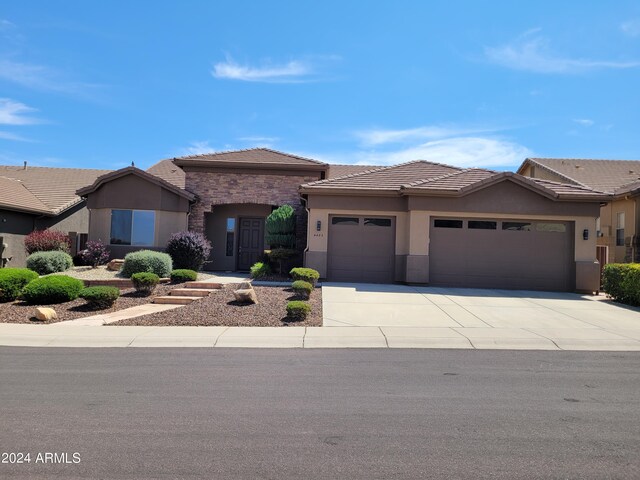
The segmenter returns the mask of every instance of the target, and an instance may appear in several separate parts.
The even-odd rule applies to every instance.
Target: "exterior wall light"
[[[321,222],[319,219],[316,223],[316,229],[317,231],[321,231]]]
[[[588,229],[584,229],[583,232],[583,240],[588,240],[589,238],[589,233]]]

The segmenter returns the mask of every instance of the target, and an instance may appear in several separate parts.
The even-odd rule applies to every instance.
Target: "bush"
[[[154,291],[156,287],[159,282],[159,276],[153,273],[145,272],[139,272],[141,273],[136,273],[131,276],[132,281],[135,289],[139,293],[146,295],[150,295]]]
[[[38,274],[35,272],[25,268],[4,268],[0,270],[0,303],[14,301],[20,294],[25,286],[32,281],[38,278]]]
[[[133,274],[145,272],[152,273],[160,277],[168,277],[173,269],[173,265],[171,257],[166,253],[159,252],[148,250],[141,250],[134,252],[128,253],[125,257],[121,273],[124,277],[131,277]]]
[[[291,248],[295,247],[295,243],[296,237],[295,233],[296,221],[294,209],[288,205],[282,205],[273,211],[267,218],[265,224],[266,235],[265,236],[266,242],[272,247],[280,247]]]
[[[96,241],[88,241],[86,244],[86,248],[81,253],[81,258],[85,264],[94,268],[100,265],[105,265],[108,261],[110,256],[110,252],[102,242],[100,240]]]
[[[310,305],[302,301],[289,301],[286,307],[287,316],[295,320],[303,320],[307,317],[311,310]]]
[[[603,270],[603,289],[610,297],[619,302],[632,305],[640,305],[640,264],[606,264]]]
[[[300,268],[295,268],[290,271],[290,276],[295,280],[302,280],[307,282],[315,286],[320,276],[318,272],[313,269],[307,268],[298,267]]]
[[[82,289],[80,292],[79,297],[87,301],[87,303],[91,309],[99,310],[109,308],[113,306],[120,295],[120,291],[117,287],[105,286],[95,286]]]
[[[28,304],[41,305],[61,303],[72,301],[78,298],[80,292],[84,286],[83,281],[64,275],[54,275],[35,279],[25,286],[22,293],[22,297]]]
[[[177,283],[181,283],[189,281],[195,281],[198,275],[196,271],[187,269],[176,269],[171,272],[170,277],[172,282]]]
[[[255,279],[263,277],[271,274],[271,269],[269,265],[265,263],[261,262],[256,262],[250,269],[250,276]]]
[[[27,256],[26,263],[27,268],[36,272],[40,275],[45,275],[53,273],[62,272],[67,270],[73,266],[73,262],[72,258],[69,254],[62,251],[40,251]]]
[[[209,256],[211,248],[211,244],[205,236],[199,233],[187,231],[174,233],[169,240],[165,251],[171,256],[174,266],[178,269],[183,269],[200,270],[203,264]]]
[[[304,298],[308,299],[312,292],[314,287],[311,283],[301,280],[297,280],[292,283],[292,288],[297,295]]]
[[[27,235],[24,240],[25,249],[27,254],[29,255],[36,252],[47,251],[62,251],[68,253],[70,250],[70,239],[68,235],[63,232],[55,230],[35,230]]]

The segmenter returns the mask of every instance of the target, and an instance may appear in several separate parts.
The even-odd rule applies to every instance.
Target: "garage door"
[[[575,281],[574,260],[573,224],[569,222],[518,220],[438,218],[431,220],[429,259],[429,276],[431,284],[452,286],[486,288],[525,289],[556,291],[573,290]]]
[[[329,221],[328,256],[328,279],[334,281],[381,283],[392,282],[394,278],[395,250],[395,219],[390,217],[362,216],[330,216]]]

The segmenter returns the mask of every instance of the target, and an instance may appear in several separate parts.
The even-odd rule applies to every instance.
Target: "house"
[[[77,189],[92,182],[98,177],[108,172],[107,170],[56,168],[28,166],[26,162],[23,166],[14,166],[0,165],[0,245],[7,245],[4,249],[0,247],[0,257],[11,260],[6,263],[7,266],[24,266],[26,255],[24,248],[24,237],[34,230],[49,228],[71,233],[72,239],[72,254],[80,247],[85,239],[89,229],[88,214],[84,200],[75,194]]]
[[[188,229],[203,233],[213,244],[208,268],[215,270],[248,270],[269,247],[264,241],[265,218],[278,206],[289,203],[297,213],[297,246],[304,251],[304,265],[317,269],[325,279],[340,281],[399,282],[472,287],[595,291],[599,289],[599,265],[596,259],[596,218],[610,195],[586,186],[482,169],[466,169],[424,161],[416,161],[390,167],[335,165],[263,148],[246,150],[206,154],[162,160],[145,172],[132,166],[105,174],[76,193],[85,198],[90,215],[89,238],[104,240],[117,258],[139,248],[163,249],[171,232]]]
[[[597,244],[599,248],[599,258],[602,263],[621,262],[640,262],[640,161],[545,158],[527,158],[518,169],[518,173],[533,178],[546,179],[590,188],[610,194],[609,203],[601,205],[597,229]]]

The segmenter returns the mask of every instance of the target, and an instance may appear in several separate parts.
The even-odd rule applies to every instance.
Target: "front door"
[[[251,266],[259,260],[264,251],[264,218],[241,218],[239,224],[238,261],[237,266],[238,270],[249,270]]]

